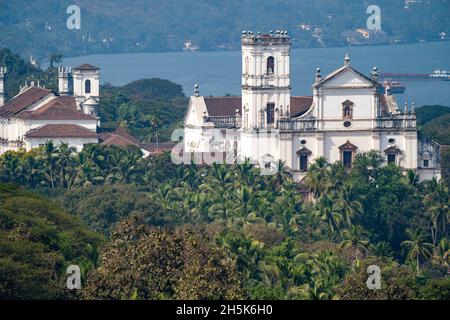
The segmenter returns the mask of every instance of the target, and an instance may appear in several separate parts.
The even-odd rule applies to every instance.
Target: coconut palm
[[[431,243],[426,242],[427,236],[423,229],[418,228],[414,230],[407,229],[406,233],[410,240],[406,240],[401,243],[402,248],[407,254],[407,259],[416,261],[416,266],[417,274],[420,274],[420,266],[421,260],[425,260],[429,258],[432,254],[433,246]]]
[[[343,186],[340,191],[337,200],[337,204],[342,211],[342,214],[346,223],[349,228],[353,225],[353,221],[355,220],[358,215],[363,213],[363,206],[360,201],[362,196],[358,196],[351,192],[350,188],[347,186]]]
[[[343,231],[343,236],[345,240],[342,241],[340,245],[341,248],[353,248],[355,252],[355,260],[359,260],[361,254],[368,254],[368,246],[369,242],[363,238],[362,232],[360,228],[356,226],[351,225],[349,229]]]
[[[377,257],[382,259],[391,257],[392,255],[392,251],[391,251],[389,243],[385,242],[386,241],[382,241],[375,244],[370,245],[370,252],[372,256]]]
[[[326,191],[328,187],[328,179],[327,181],[328,174],[329,164],[324,157],[319,157],[311,166],[304,180],[304,184],[308,187],[316,199]]]
[[[446,238],[442,238],[434,249],[432,260],[432,262],[440,266],[446,267],[446,268],[450,270],[450,241]]]
[[[340,231],[340,227],[343,219],[340,210],[336,207],[334,199],[329,195],[322,195],[317,202],[315,211],[322,221],[326,223],[329,229],[331,235],[336,236]]]
[[[445,236],[447,232],[447,226],[449,222],[450,216],[450,203],[449,188],[441,180],[434,188],[433,192],[427,195],[427,196],[424,200],[425,207],[430,217],[430,226],[432,237],[433,244],[436,244],[438,242],[439,238]]]

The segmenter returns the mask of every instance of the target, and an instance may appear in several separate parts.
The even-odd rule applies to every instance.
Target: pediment
[[[322,83],[322,87],[371,87],[375,84],[368,78],[362,74],[350,68],[347,68],[333,75],[328,79]]]

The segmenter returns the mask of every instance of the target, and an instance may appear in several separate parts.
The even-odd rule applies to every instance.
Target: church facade
[[[386,164],[393,163],[405,169],[414,169],[422,180],[440,177],[440,145],[418,133],[414,105],[399,107],[389,89],[378,83],[378,73],[375,67],[368,77],[351,66],[349,55],[345,57],[343,65],[328,75],[322,76],[320,68],[316,73],[311,96],[292,96],[290,78],[290,49],[291,41],[286,30],[268,34],[242,32],[242,97],[202,97],[197,86],[190,100],[184,123],[184,152],[200,154],[222,152],[232,155],[233,162],[248,158],[265,170],[272,170],[280,159],[291,169],[296,181],[303,179],[311,163],[319,157],[324,157],[330,162],[341,161],[345,167],[350,168],[357,154],[377,149],[385,159]]]
[[[58,92],[54,92],[43,87],[33,81],[26,83],[17,95],[6,101],[7,71],[4,67],[0,68],[0,155],[9,150],[30,149],[44,144],[48,141],[52,141],[57,145],[63,142],[67,143],[78,150],[82,149],[84,145],[99,142],[97,131],[99,124],[98,112],[99,92],[99,68],[88,64],[84,64],[76,68],[64,67],[58,67]]]

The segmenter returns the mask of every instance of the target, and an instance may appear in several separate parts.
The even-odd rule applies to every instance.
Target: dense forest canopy
[[[0,157],[0,183],[16,183],[39,192],[52,200],[41,199],[42,204],[30,203],[37,196],[3,188],[12,202],[0,209],[3,245],[8,247],[0,255],[0,269],[5,270],[0,278],[0,295],[4,298],[26,295],[33,298],[45,296],[96,299],[222,299],[241,298],[264,299],[445,299],[450,298],[448,272],[450,267],[449,216],[450,195],[445,181],[432,181],[421,183],[411,170],[405,176],[401,169],[393,165],[384,166],[380,153],[372,152],[358,155],[352,170],[348,171],[339,163],[331,164],[321,157],[310,168],[303,186],[294,183],[283,163],[278,163],[278,174],[271,176],[260,175],[259,169],[249,163],[203,167],[192,165],[179,166],[172,164],[168,154],[149,159],[141,159],[139,150],[94,145],[78,154],[64,146],[56,148],[48,144],[30,152],[9,152]],[[24,229],[23,223],[34,216],[22,216],[32,207],[38,220],[59,206],[72,215],[74,220],[80,219],[91,229],[107,239],[92,259],[82,264],[84,289],[72,297],[64,288],[59,274],[54,287],[44,288],[44,292],[23,292],[25,285],[13,280],[27,278],[27,271],[10,265],[9,258],[16,262],[21,250],[14,235],[25,235],[45,248],[51,244],[51,250],[63,250],[69,253],[68,258],[83,261],[83,255],[92,256],[94,239],[87,241],[85,254],[81,246],[64,240],[67,236],[54,239],[34,237]],[[377,292],[370,291],[359,281],[367,275],[365,267],[374,263],[383,268],[385,285]],[[43,272],[41,281],[45,282],[56,267],[43,265],[33,259],[38,272]],[[52,222],[45,218],[38,230],[54,230]],[[309,190],[316,200],[307,202],[300,190]],[[65,222],[66,234],[70,235],[77,224]]]
[[[443,148],[443,180],[421,182],[412,169],[406,172],[394,165],[387,165],[380,153],[373,151],[357,155],[350,171],[339,162],[330,164],[323,158],[316,159],[302,184],[295,183],[284,163],[279,162],[276,175],[261,175],[260,169],[246,161],[240,164],[204,166],[172,164],[169,154],[144,159],[140,148],[97,145],[88,145],[80,153],[66,144],[57,145],[50,142],[33,150],[9,151],[0,156],[0,299],[233,299],[240,298],[263,299],[450,299],[450,236],[449,149]],[[111,127],[124,126],[145,140],[153,131],[169,130],[180,124],[186,99],[179,85],[160,79],[143,79],[121,87],[102,86],[101,121]],[[449,107],[425,106],[417,109],[419,129],[443,145],[449,141]],[[34,68],[6,49],[0,51],[0,57],[11,66],[13,80],[52,75],[54,67],[45,71]],[[80,265],[83,290],[70,292],[65,285],[66,269],[69,264]],[[367,266],[377,264],[383,271],[383,288],[372,292],[365,285]]]
[[[405,7],[405,0],[388,0],[364,1],[342,0],[331,1],[325,0],[279,0],[273,1],[243,0],[193,0],[189,1],[179,0],[153,1],[144,0],[122,1],[83,0],[69,1],[50,0],[38,1],[17,0],[3,2],[0,14],[0,29],[2,33],[0,40],[0,47],[8,47],[26,56],[32,55],[39,58],[47,58],[51,53],[58,52],[67,56],[117,52],[168,51],[181,50],[186,41],[191,41],[203,50],[239,49],[240,34],[242,30],[266,31],[280,29],[289,31],[296,47],[340,46],[349,44],[348,39],[354,44],[369,44],[397,42],[410,42],[439,39],[445,33],[444,38],[450,35],[450,4],[447,0],[420,1]],[[378,5],[381,9],[382,32],[373,34],[367,39],[355,31],[359,28],[366,28],[366,20],[370,17],[366,12],[368,5]],[[66,12],[68,5],[78,4],[81,11],[81,30],[69,30],[66,26],[66,21],[69,16]]]

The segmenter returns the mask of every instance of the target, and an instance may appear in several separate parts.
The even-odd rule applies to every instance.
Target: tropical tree
[[[420,265],[421,261],[428,259],[432,255],[433,245],[430,243],[426,242],[427,236],[423,229],[418,228],[414,230],[407,230],[406,233],[410,240],[406,240],[401,243],[401,247],[403,248],[407,255],[407,259],[412,261],[416,260],[416,266],[417,274],[420,274]]]

